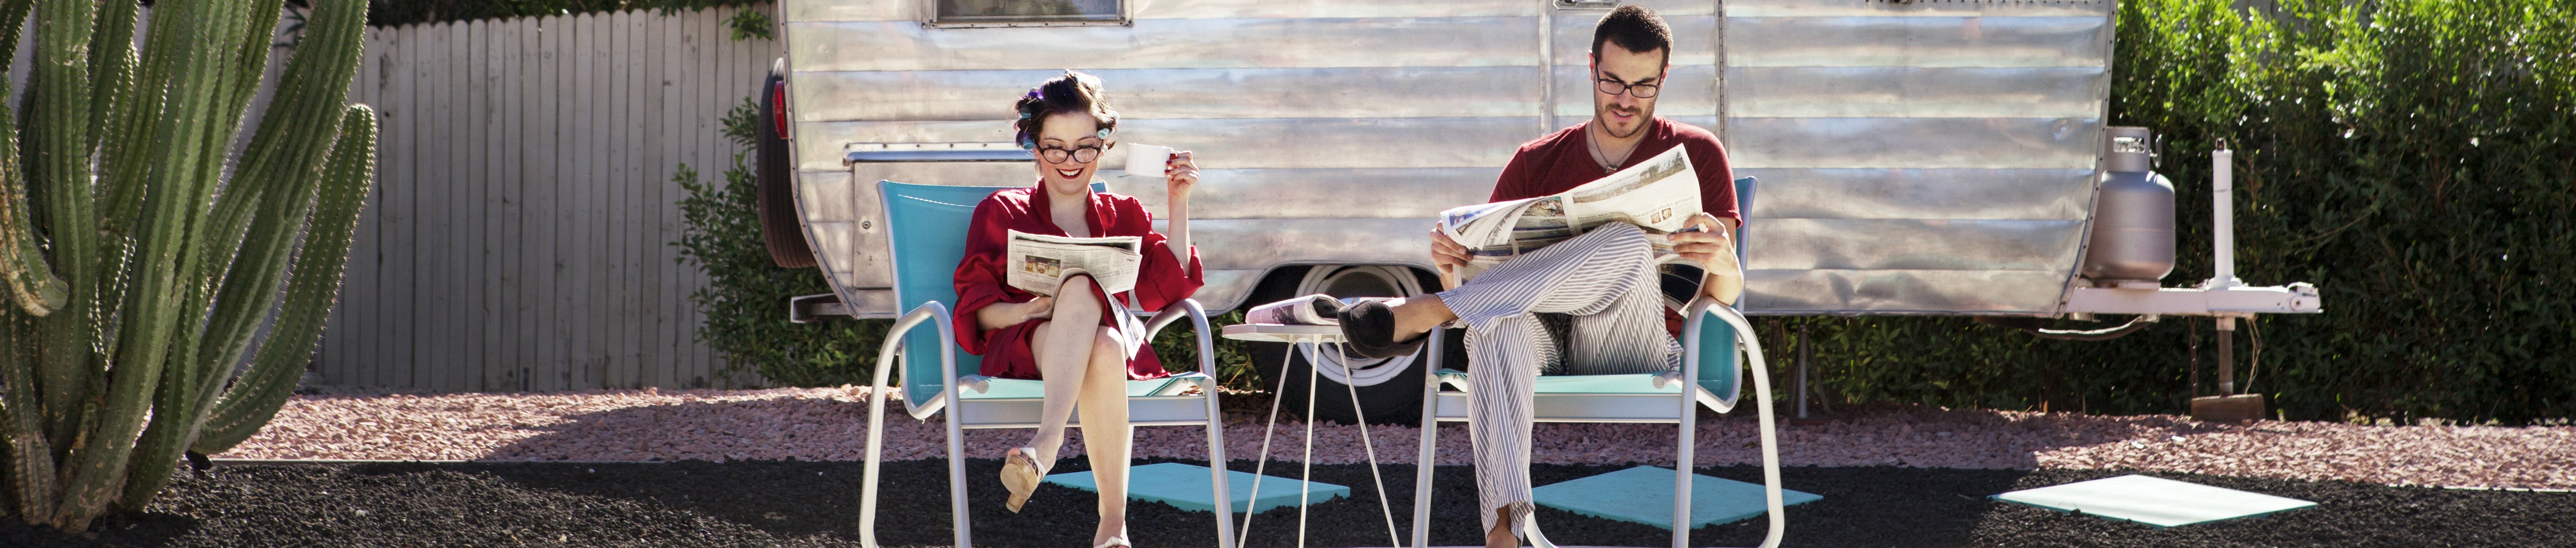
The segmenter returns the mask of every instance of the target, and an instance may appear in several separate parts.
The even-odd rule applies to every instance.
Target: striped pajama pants
[[[1517,518],[1510,526],[1519,535],[1532,512],[1529,470],[1536,376],[1544,374],[1610,374],[1655,373],[1678,369],[1683,349],[1666,331],[1649,236],[1633,225],[1615,223],[1504,262],[1456,288],[1438,294],[1466,327],[1465,343],[1470,357],[1470,427],[1480,499],[1481,532],[1494,529],[1497,508],[1510,507]]]

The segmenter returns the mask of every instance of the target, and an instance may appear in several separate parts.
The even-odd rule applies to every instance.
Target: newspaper
[[[1034,234],[1011,230],[1006,250],[1007,283],[1013,287],[1041,295],[1053,296],[1064,278],[1078,274],[1090,275],[1104,293],[1114,294],[1131,290],[1134,286],[1142,258],[1142,238],[1133,236],[1117,237],[1079,238]]]
[[[1599,225],[1615,221],[1636,225],[1651,234],[1667,234],[1686,228],[1687,219],[1702,212],[1699,179],[1683,147],[1675,146],[1666,152],[1602,178],[1555,195],[1458,207],[1442,212],[1438,229],[1469,250],[1470,262],[1442,276],[1445,284],[1453,287],[1512,257],[1568,239]],[[1658,263],[1680,261],[1665,238],[1657,237],[1654,241]]]

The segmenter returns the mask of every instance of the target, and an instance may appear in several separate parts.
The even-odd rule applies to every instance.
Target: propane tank
[[[2168,179],[2153,171],[2152,134],[2143,127],[2108,127],[2102,153],[2103,168],[2097,176],[2097,194],[2091,235],[2082,275],[2102,287],[2156,287],[2173,268],[2175,257],[2175,189]]]

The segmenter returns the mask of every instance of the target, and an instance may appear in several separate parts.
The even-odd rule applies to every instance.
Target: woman
[[[1037,179],[1033,187],[998,191],[986,197],[975,210],[964,257],[955,274],[958,306],[957,338],[968,352],[985,356],[980,373],[992,377],[1042,380],[1045,389],[1040,426],[1029,445],[1008,452],[1001,476],[1010,493],[1007,507],[1016,513],[1051,466],[1063,442],[1066,421],[1079,408],[1085,444],[1099,490],[1100,522],[1093,538],[1094,546],[1128,546],[1124,515],[1132,434],[1124,381],[1169,376],[1146,344],[1142,326],[1127,307],[1130,299],[1144,310],[1157,310],[1191,296],[1205,282],[1187,231],[1187,198],[1198,177],[1190,152],[1177,152],[1166,164],[1168,236],[1152,230],[1153,218],[1138,198],[1090,190],[1102,153],[1111,146],[1118,115],[1105,104],[1097,78],[1071,70],[1031,90],[1017,102],[1016,141],[1032,152]],[[1055,298],[1041,297],[1008,286],[1003,254],[1010,231],[1074,237],[1140,236],[1145,248],[1134,290],[1114,295],[1103,295],[1088,276],[1065,279]]]

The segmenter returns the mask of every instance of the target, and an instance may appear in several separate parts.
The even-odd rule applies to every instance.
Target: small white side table
[[[1347,340],[1339,326],[1261,324],[1235,324],[1222,328],[1222,337],[1235,340],[1290,343],[1281,361],[1283,365],[1291,362],[1303,346],[1318,351],[1328,345],[1345,359],[1337,360],[1345,370],[1345,379],[1350,375],[1347,355],[1342,345]],[[1308,509],[1307,493],[1311,492],[1312,450],[1314,427],[1313,412],[1319,369],[1310,361],[1305,417],[1304,472],[1300,479],[1308,486],[1301,489],[1297,547],[1305,547]],[[1392,546],[1403,546],[1397,533],[1365,417],[1361,414],[1361,435]],[[1284,367],[1274,386],[1273,401],[1265,429],[1252,492],[1257,495],[1276,424],[1280,402],[1279,394],[1284,390],[1286,376]],[[1355,387],[1349,387],[1354,412],[1362,413]],[[1247,540],[1252,515],[1247,512],[1240,533]],[[1242,539],[1238,539],[1236,546],[1243,546]]]

